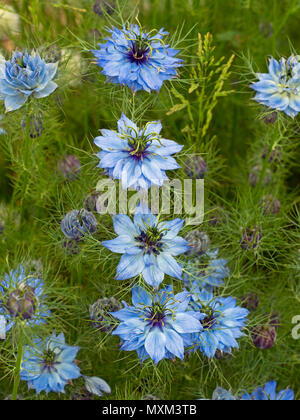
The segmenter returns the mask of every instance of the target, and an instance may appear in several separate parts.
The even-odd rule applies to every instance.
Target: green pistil
[[[49,349],[45,351],[43,356],[43,360],[46,365],[50,367],[53,363],[55,361],[56,353],[52,350]]]

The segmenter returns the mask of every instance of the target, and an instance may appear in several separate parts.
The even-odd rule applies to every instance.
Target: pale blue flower
[[[253,394],[245,394],[240,398],[243,400],[294,400],[294,392],[290,389],[288,388],[284,390],[282,390],[277,393],[276,394],[276,389],[277,385],[276,381],[270,381],[262,388],[258,388],[251,393]]]
[[[179,51],[172,48],[167,44],[164,43],[163,39],[168,33],[162,29],[146,33],[142,32],[138,25],[130,25],[129,29],[119,29],[115,27],[107,30],[111,33],[111,38],[106,38],[107,43],[99,44],[100,49],[91,51],[97,59],[96,64],[103,68],[102,72],[107,78],[107,82],[116,83],[129,86],[134,91],[144,90],[148,92],[153,91],[159,91],[164,81],[171,79],[177,76],[177,68],[181,66],[182,60],[175,57]]]
[[[165,274],[181,280],[182,274],[182,266],[173,258],[185,252],[189,247],[188,242],[178,235],[185,221],[178,218],[171,221],[160,221],[150,212],[146,214],[139,213],[145,210],[138,206],[133,223],[127,215],[117,215],[113,218],[115,231],[119,236],[115,239],[102,242],[103,246],[116,253],[123,254],[117,269],[116,280],[124,280],[132,278],[142,274],[145,281],[150,285],[157,288],[164,279]]]
[[[87,235],[95,233],[97,229],[97,221],[94,215],[90,212],[84,209],[79,210],[73,210],[67,213],[63,220],[61,222],[61,229],[63,233],[67,238],[72,239],[79,241],[83,239]]]
[[[216,351],[219,350],[229,353],[232,348],[238,348],[238,343],[236,339],[244,335],[242,330],[245,325],[249,311],[247,309],[236,306],[236,299],[232,297],[214,297],[212,293],[203,289],[198,295],[198,301],[191,300],[190,306],[193,311],[198,310],[201,315],[200,321],[202,325],[202,329],[198,334],[193,334],[194,344],[194,350],[199,349],[208,357],[211,358],[215,355]]]
[[[269,73],[257,73],[259,81],[250,85],[257,93],[254,99],[258,102],[270,108],[285,112],[289,116],[294,117],[299,113],[300,109],[300,64],[298,60],[295,56],[292,56],[287,59],[282,58],[278,61],[273,58],[270,59],[269,64]]]
[[[161,123],[158,121],[149,122],[140,130],[135,123],[122,114],[121,118],[118,122],[118,132],[106,129],[100,130],[102,135],[95,138],[94,142],[98,147],[102,149],[98,156],[100,160],[99,167],[104,168],[111,178],[121,180],[123,189],[132,188],[139,190],[146,190],[153,185],[161,187],[168,178],[165,171],[181,168],[172,156],[175,153],[179,152],[184,147],[171,140],[163,139],[160,134],[162,127]]]
[[[100,397],[103,396],[103,393],[111,393],[111,391],[110,387],[107,383],[106,381],[101,378],[93,376],[94,377],[88,377],[84,375],[83,376],[83,377],[85,381],[85,386],[88,392],[89,392]]]
[[[65,338],[63,333],[56,335],[54,332],[51,336],[43,340],[38,338],[34,340],[34,346],[25,346],[21,369],[21,379],[27,381],[30,389],[33,388],[38,395],[42,390],[47,393],[51,391],[64,393],[64,388],[68,381],[80,377],[81,375],[79,367],[74,363],[79,347],[75,346],[70,346],[65,344]]]
[[[189,293],[185,292],[174,295],[171,285],[159,291],[150,294],[140,287],[134,287],[132,290],[132,306],[126,306],[118,312],[112,312],[112,315],[121,321],[119,325],[111,334],[120,336],[122,343],[121,350],[130,351],[136,350],[139,358],[142,361],[150,357],[156,365],[163,358],[173,359],[177,357],[183,360],[185,347],[191,346],[191,334],[200,331],[201,327],[199,320],[199,313],[191,311],[187,311],[190,299]]]
[[[43,98],[48,96],[57,88],[57,84],[53,80],[56,74],[58,63],[46,63],[37,52],[32,51],[30,55],[27,51],[21,52],[15,51],[11,59],[7,61],[5,60],[0,62],[0,100],[4,100],[6,112],[18,109],[25,103],[30,96],[37,98]]]

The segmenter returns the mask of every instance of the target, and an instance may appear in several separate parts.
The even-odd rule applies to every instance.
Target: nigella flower
[[[3,315],[6,321],[6,333],[10,330],[18,319],[30,326],[34,325],[38,325],[45,322],[47,317],[51,314],[43,302],[44,298],[44,287],[43,280],[34,277],[30,275],[26,276],[23,268],[21,265],[16,271],[11,270],[10,273],[5,275],[0,284],[0,315]]]
[[[123,254],[117,269],[116,280],[126,280],[142,274],[145,281],[150,285],[157,288],[163,280],[165,274],[180,279],[182,275],[182,268],[177,262],[174,257],[183,253],[187,250],[189,246],[186,240],[181,237],[177,236],[183,225],[184,221],[178,218],[171,221],[164,221],[160,222],[149,210],[149,214],[143,214],[139,211],[147,211],[138,206],[133,223],[127,215],[117,215],[113,218],[115,231],[119,236],[112,240],[105,241],[101,244],[113,252]]]
[[[188,293],[184,292],[174,295],[172,289],[171,285],[157,292],[150,294],[140,287],[134,287],[132,290],[132,306],[126,306],[119,311],[111,313],[122,322],[111,334],[120,336],[122,343],[121,349],[127,351],[136,350],[139,358],[142,361],[150,357],[156,365],[160,360],[166,358],[184,358],[184,347],[191,345],[190,334],[200,331],[201,325],[198,319],[200,315],[195,312],[187,310],[190,298]]]
[[[193,334],[195,350],[199,348],[207,357],[212,358],[218,349],[229,354],[232,348],[238,348],[237,338],[243,337],[242,329],[245,325],[249,311],[247,309],[236,306],[236,299],[231,297],[214,297],[211,292],[204,290],[198,294],[197,302],[191,301],[191,307],[194,311],[198,310],[201,316],[200,320],[202,325],[202,329],[199,333]]]
[[[148,33],[142,32],[138,25],[130,25],[128,29],[123,28],[119,29],[115,27],[107,30],[111,33],[111,37],[106,39],[106,44],[100,44],[100,49],[92,51],[97,60],[96,64],[103,68],[102,73],[107,76],[107,81],[123,85],[127,85],[134,91],[144,90],[148,92],[153,91],[159,91],[164,81],[171,79],[177,76],[176,68],[181,66],[182,60],[175,57],[179,51],[172,48],[163,41],[164,36],[169,34],[162,29],[158,31],[153,30]]]
[[[70,239],[74,239],[76,241],[82,240],[86,235],[95,233],[97,229],[97,221],[92,213],[84,209],[79,210],[73,210],[68,213],[64,218],[61,223],[61,229],[65,236]]]
[[[6,112],[18,109],[25,103],[30,96],[37,98],[43,98],[48,96],[57,88],[57,84],[52,81],[57,71],[58,63],[47,63],[41,58],[39,54],[33,51],[30,54],[26,51],[23,52],[15,51],[11,59],[12,60],[0,62],[0,99],[4,100]]]
[[[212,400],[235,400],[234,396],[228,391],[224,389],[223,388],[218,386],[214,391],[212,395]]]
[[[38,339],[34,340],[35,346],[25,346],[21,370],[21,379],[27,381],[29,388],[35,389],[38,394],[42,391],[50,392],[51,391],[64,393],[64,388],[68,381],[77,378],[81,376],[80,370],[74,362],[76,355],[80,348],[76,346],[70,346],[65,344],[65,338],[63,333],[57,335],[54,333],[44,340]]]
[[[282,58],[278,61],[272,58],[269,60],[269,73],[259,73],[257,74],[259,81],[250,85],[257,93],[254,99],[258,102],[270,108],[285,112],[289,116],[294,117],[299,113],[300,109],[300,63],[294,55],[287,59]]]
[[[186,284],[190,288],[193,293],[200,293],[200,290],[204,288],[208,290],[213,290],[213,288],[222,286],[224,284],[224,280],[229,274],[229,270],[227,267],[227,260],[225,259],[217,258],[219,250],[217,249],[212,251],[207,251],[204,256],[209,258],[208,259],[206,266],[200,263],[202,258],[194,258],[188,261],[184,270],[183,279]]]
[[[294,392],[290,389],[288,388],[284,390],[282,390],[276,394],[276,389],[277,385],[276,381],[270,381],[262,388],[258,388],[250,394],[245,394],[240,398],[243,400],[294,400]]]
[[[159,121],[148,122],[145,127],[139,129],[135,123],[122,114],[121,118],[118,122],[118,132],[110,130],[100,130],[102,135],[95,138],[94,143],[103,150],[97,155],[100,159],[99,167],[105,169],[111,178],[121,180],[124,189],[131,188],[147,190],[153,185],[161,187],[167,178],[165,171],[180,168],[176,161],[171,155],[180,151],[184,147],[173,141],[161,138],[160,133],[162,126]]]

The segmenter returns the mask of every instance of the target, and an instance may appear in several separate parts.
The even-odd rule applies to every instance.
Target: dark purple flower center
[[[146,320],[150,323],[152,327],[164,327],[165,323],[165,319],[167,311],[167,309],[160,303],[157,302],[153,303],[152,307],[147,308],[147,316]]]
[[[146,232],[142,231],[140,235],[136,237],[136,240],[140,243],[139,247],[144,250],[145,253],[159,255],[162,249],[163,245],[162,239],[164,235],[164,234],[157,229],[157,227],[153,227],[155,228],[149,228]]]
[[[128,52],[128,57],[130,62],[139,64],[143,64],[146,63],[149,57],[150,50],[149,46],[144,40],[138,39],[136,41],[132,41],[131,43],[131,47]]]
[[[202,325],[203,329],[211,329],[214,327],[217,322],[217,318],[215,315],[213,311],[208,311],[207,316],[203,319],[200,321]]]

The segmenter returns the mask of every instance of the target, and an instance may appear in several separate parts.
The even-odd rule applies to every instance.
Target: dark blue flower
[[[241,398],[243,400],[294,400],[294,392],[290,389],[288,388],[284,390],[282,390],[276,394],[276,388],[277,384],[276,381],[270,381],[262,388],[258,388],[251,393],[253,394],[247,394],[249,393],[244,394]]]
[[[106,39],[106,44],[100,44],[100,49],[92,51],[97,59],[97,64],[103,68],[102,73],[107,76],[109,82],[127,85],[134,91],[144,90],[148,92],[153,91],[159,91],[164,81],[171,79],[177,76],[176,68],[180,66],[182,61],[175,57],[179,51],[172,48],[163,41],[164,36],[169,34],[162,29],[146,33],[142,32],[138,25],[132,25],[127,29],[123,28],[119,29],[115,27],[107,30],[111,33],[111,37]]]
[[[204,290],[197,295],[197,301],[191,301],[191,307],[193,311],[198,310],[201,316],[200,319],[202,326],[201,332],[193,335],[195,350],[200,349],[207,357],[212,358],[218,349],[229,354],[232,348],[239,348],[236,339],[244,335],[242,329],[245,325],[249,311],[247,309],[236,306],[236,299],[231,297],[214,297],[212,293]]]
[[[30,275],[26,276],[23,268],[21,265],[16,271],[11,270],[10,273],[5,275],[0,284],[0,315],[3,315],[6,321],[6,333],[10,330],[18,319],[24,322],[29,326],[38,325],[45,322],[50,313],[43,301],[44,301],[44,287],[43,280],[34,277]]]
[[[139,287],[132,288],[132,300],[133,306],[127,306],[119,311],[111,313],[122,322],[111,334],[120,336],[122,343],[121,350],[130,351],[136,350],[139,358],[142,361],[150,357],[156,365],[160,360],[165,358],[172,359],[176,357],[183,359],[185,346],[191,346],[191,334],[200,331],[201,325],[198,319],[200,314],[192,311],[187,311],[190,299],[189,295],[186,291],[175,295],[174,296],[171,285],[159,291],[151,294]]]
[[[165,274],[181,279],[182,273],[182,267],[177,262],[174,257],[186,252],[189,246],[186,240],[181,237],[177,236],[183,225],[184,221],[178,218],[171,221],[164,221],[160,222],[149,210],[149,214],[142,214],[145,210],[138,206],[133,223],[127,215],[117,215],[113,218],[115,231],[119,236],[112,240],[105,241],[101,244],[113,252],[123,254],[117,269],[116,280],[126,280],[142,274],[145,281],[150,285],[157,288],[163,280]]]
[[[21,379],[27,381],[29,388],[35,389],[37,394],[44,390],[47,393],[51,391],[64,393],[64,388],[68,381],[77,378],[81,376],[80,370],[74,361],[80,347],[66,345],[64,334],[62,333],[56,336],[54,332],[52,335],[44,340],[39,339],[35,339],[34,343],[34,347],[30,346],[25,346],[21,370]]]
[[[218,258],[217,257],[219,250],[217,249],[215,250],[206,252],[206,254],[202,257],[207,257],[209,258],[206,266],[203,266],[202,261],[203,258],[194,258],[188,261],[186,265],[184,271],[183,278],[188,288],[189,286],[191,292],[197,294],[201,293],[201,289],[205,288],[211,292],[215,287],[219,287],[224,284],[224,280],[229,274],[229,270],[227,267],[227,260]]]
[[[97,155],[100,160],[99,167],[105,169],[111,178],[120,180],[124,189],[131,188],[146,190],[153,185],[161,187],[168,178],[165,171],[180,168],[176,161],[171,155],[180,151],[183,146],[179,145],[174,141],[161,138],[160,132],[163,127],[159,121],[148,122],[143,129],[139,129],[135,123],[122,114],[121,118],[118,122],[118,132],[110,130],[101,130],[102,135],[95,138],[94,143],[103,150]]]
[[[73,210],[69,212],[61,222],[61,229],[64,234],[67,238],[76,240],[77,241],[82,240],[86,235],[95,233],[97,229],[97,222],[94,215],[90,212],[84,209],[79,210]]]
[[[15,51],[11,59],[12,60],[0,62],[0,99],[4,100],[6,112],[15,110],[21,107],[31,95],[37,98],[43,98],[48,96],[57,88],[57,84],[51,80],[55,77],[57,70],[58,63],[46,63],[45,60],[41,59],[40,55],[33,51],[30,55],[27,51],[23,52]]]
[[[285,112],[289,116],[294,117],[299,113],[300,109],[300,64],[298,60],[294,55],[287,59],[282,58],[278,61],[272,58],[270,59],[269,66],[269,73],[259,73],[257,74],[259,81],[250,85],[257,93],[254,99],[258,102],[270,108]]]

